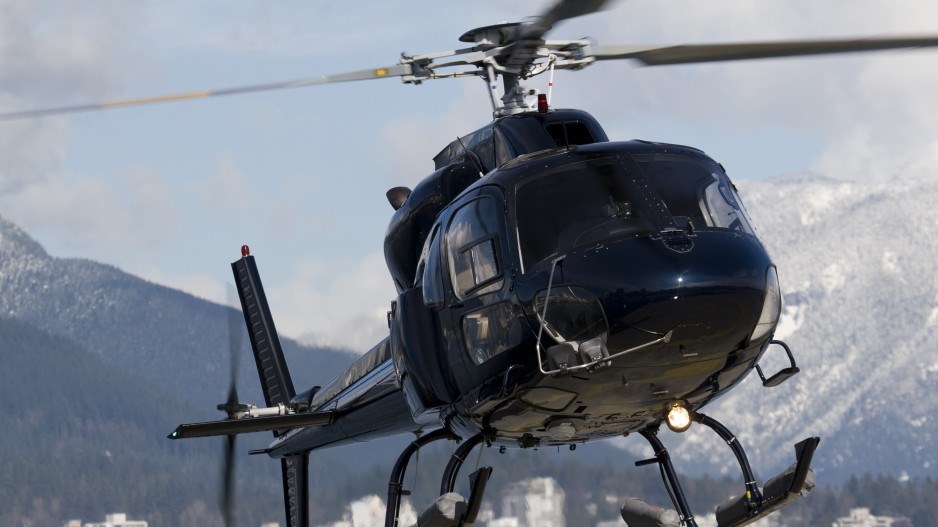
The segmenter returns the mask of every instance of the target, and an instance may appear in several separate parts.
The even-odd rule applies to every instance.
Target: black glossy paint
[[[486,173],[522,155],[568,145],[609,141],[596,119],[581,110],[558,110],[545,114],[531,113],[502,117],[484,127],[454,141],[435,157],[436,170],[417,185],[405,202],[394,214],[387,229],[384,249],[387,264],[399,292],[414,286],[413,280],[421,249],[435,219],[460,193]]]
[[[383,435],[446,426],[466,439],[483,431],[492,440],[515,446],[574,443],[638,431],[661,423],[669,403],[681,400],[696,410],[727,391],[751,372],[773,332],[749,342],[766,298],[766,273],[773,263],[754,234],[721,167],[695,148],[635,141],[610,144],[591,116],[556,113],[506,117],[468,137],[465,148],[474,152],[486,140],[512,158],[479,178],[477,161],[446,150],[440,154],[455,163],[440,168],[417,186],[391,220],[384,250],[400,295],[389,315],[391,359],[378,374],[358,381],[320,408],[355,408],[341,417],[340,430],[308,428],[283,438],[270,453],[275,456]],[[566,168],[599,164],[601,177],[617,182],[607,201],[610,213],[583,207],[574,195],[532,208],[519,188]],[[540,313],[549,289],[555,302],[548,329],[584,326],[594,333],[571,340],[573,348],[602,341],[611,356],[668,335],[668,341],[621,355],[595,368],[549,374],[540,371],[559,368],[550,357],[566,357],[549,330],[541,331]],[[522,258],[528,232],[537,232],[541,213],[547,230],[554,210],[567,207],[571,218],[593,218],[599,231],[549,245]],[[650,180],[683,163],[696,168],[695,189]],[[707,213],[714,198],[736,205],[734,227],[720,226]],[[586,129],[593,144],[577,145],[569,138]],[[520,230],[516,219],[523,213],[531,225]],[[563,434],[550,427],[563,422]],[[542,362],[537,361],[539,332]],[[565,221],[550,227],[559,232]]]

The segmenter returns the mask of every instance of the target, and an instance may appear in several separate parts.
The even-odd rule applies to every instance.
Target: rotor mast
[[[534,22],[497,24],[474,29],[463,34],[459,41],[475,44],[470,50],[476,53],[476,57],[466,57],[465,63],[477,66],[476,74],[486,81],[495,117],[530,111],[536,104],[532,98],[538,94],[537,90],[521,85],[521,80],[543,73],[551,67],[578,69],[585,67],[594,61],[588,52],[589,42],[585,40],[559,41],[546,41],[541,38],[550,27],[543,24],[543,17]],[[497,96],[498,76],[502,81],[502,97]]]

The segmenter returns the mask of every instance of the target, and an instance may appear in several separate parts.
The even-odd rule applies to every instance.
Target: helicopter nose
[[[626,240],[570,255],[556,264],[554,285],[537,293],[533,304],[545,332],[559,342],[583,345],[600,339],[605,348],[600,355],[614,356],[626,350],[632,350],[657,340],[665,346],[649,347],[630,354],[630,365],[655,365],[723,356],[748,346],[757,325],[764,329],[760,336],[770,333],[778,317],[766,313],[767,269],[775,270],[763,247],[754,237],[718,232],[698,233],[693,250],[682,252],[670,250],[649,238]]]

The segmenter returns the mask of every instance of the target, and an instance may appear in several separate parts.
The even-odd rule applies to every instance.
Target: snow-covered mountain
[[[136,374],[156,385],[166,388],[206,409],[204,417],[216,418],[214,405],[224,398],[230,369],[227,308],[166,287],[151,283],[126,273],[112,266],[88,260],[52,257],[23,230],[0,216],[0,316],[18,319],[42,329],[74,340],[113,366]],[[285,338],[283,345],[299,388],[305,389],[304,383],[324,383],[353,359],[349,354],[327,349],[310,349]],[[245,332],[240,367],[241,385],[252,391],[243,395],[259,400],[260,394],[249,356]]]
[[[754,374],[724,398],[704,410],[737,432],[761,478],[769,477],[795,459],[791,445],[812,434],[823,438],[813,464],[822,480],[837,481],[850,474],[876,473],[936,476],[938,472],[938,418],[931,411],[938,400],[938,234],[938,177],[878,182],[843,182],[809,174],[795,174],[769,180],[739,184],[742,197],[777,266],[784,298],[782,320],[776,336],[790,344],[802,373],[775,388],[764,388]],[[671,441],[674,456],[735,473],[735,462],[724,444],[711,431],[697,427],[681,442]],[[785,364],[783,351],[775,348],[762,360],[771,372]]]
[[[209,439],[176,444],[165,437],[178,423],[220,418],[214,404],[224,400],[229,369],[227,308],[133,277],[112,266],[86,260],[54,258],[25,232],[0,216],[0,399],[10,407],[0,439],[0,504],[0,525],[60,525],[62,518],[97,517],[118,509],[142,514],[154,525],[221,525],[221,519],[213,505],[217,497],[217,479],[222,443]],[[238,482],[240,515],[246,524],[256,525],[281,511],[279,464],[260,456],[249,458],[246,450],[267,446],[270,436],[257,434],[240,439],[238,462],[242,475],[251,474]],[[308,349],[286,339],[283,344],[298,384],[326,381],[353,358],[346,353],[325,349]],[[319,457],[311,464],[324,473],[353,473],[357,463],[374,463],[383,457],[360,451],[353,459]],[[244,401],[262,401],[245,341],[239,386]]]

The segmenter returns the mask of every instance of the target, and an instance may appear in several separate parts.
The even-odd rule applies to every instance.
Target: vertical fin
[[[231,264],[265,400],[267,407],[290,403],[295,395],[295,389],[285,361],[281,345],[266,298],[255,261],[247,246],[242,246],[242,258]],[[308,452],[284,457],[281,461],[285,514],[288,527],[309,527]],[[278,431],[274,431],[274,436],[279,436]]]
[[[242,249],[243,257],[231,264],[245,319],[265,400],[266,406],[270,407],[280,404],[288,404],[295,395],[295,389],[284,358],[282,349],[254,259],[249,253],[246,245]]]
[[[287,527],[309,527],[309,516],[308,469],[309,453],[300,454],[287,456],[281,459],[283,479],[284,501]]]

